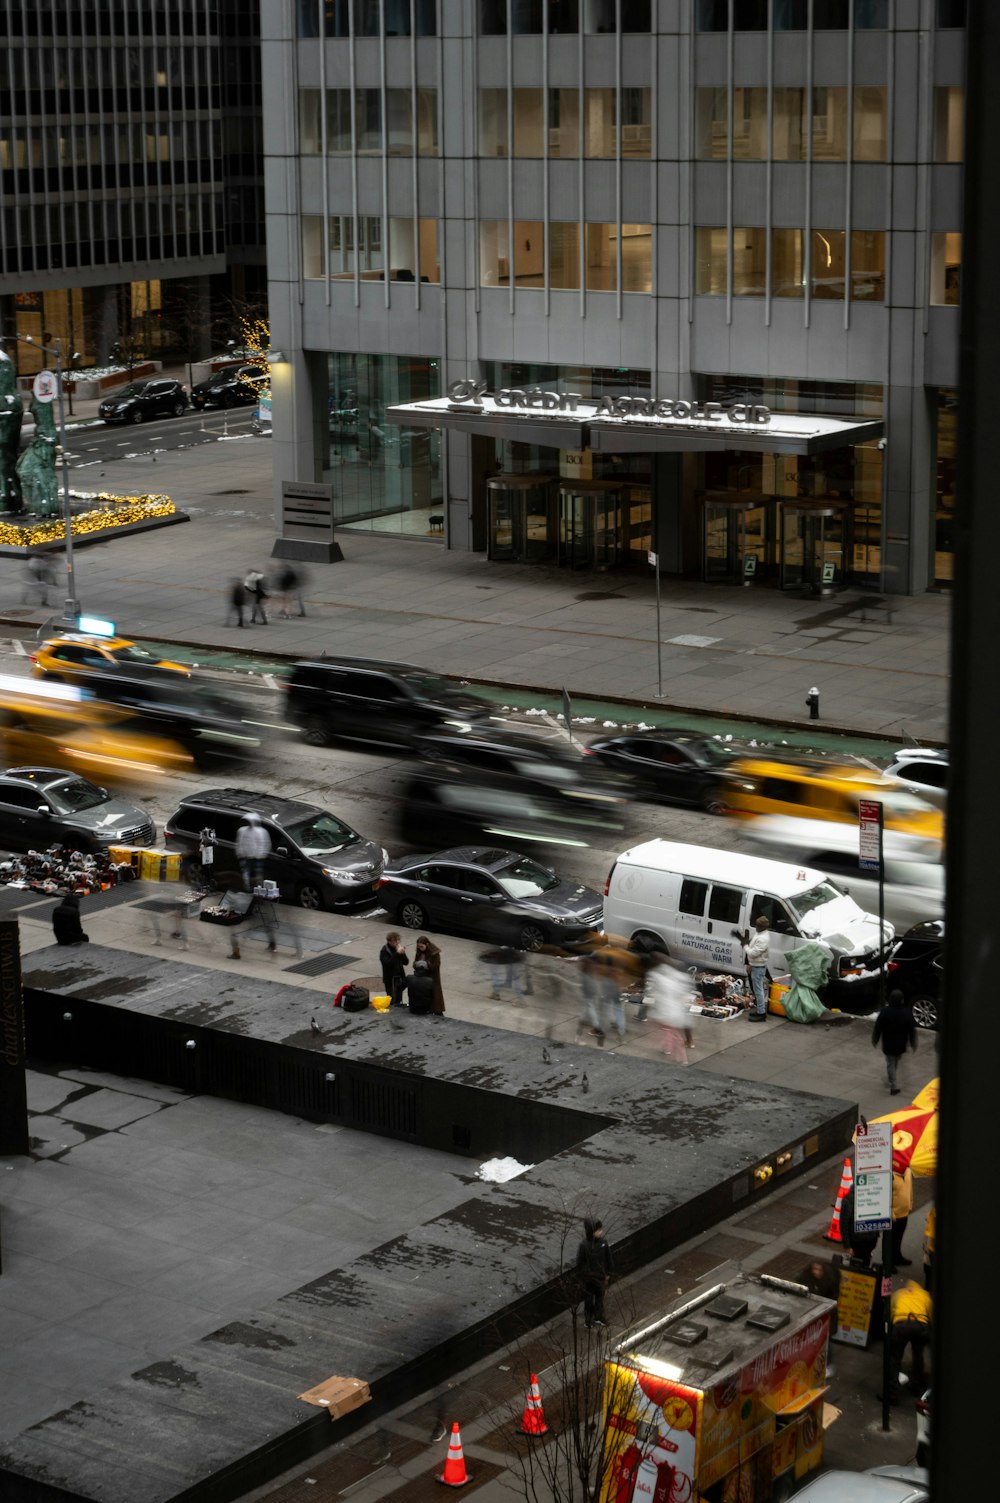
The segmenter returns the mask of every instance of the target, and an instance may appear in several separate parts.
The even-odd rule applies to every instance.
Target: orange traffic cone
[[[853,1181],[853,1173],[849,1155],[844,1162],[841,1181],[829,1228],[824,1239],[837,1243],[842,1243],[843,1239],[841,1234],[840,1225],[841,1209],[844,1198],[851,1188]]]
[[[520,1433],[531,1436],[543,1435],[549,1430],[545,1421],[537,1376],[532,1374],[527,1400],[523,1415]]]
[[[459,1426],[456,1421],[452,1427],[447,1456],[443,1472],[435,1478],[440,1483],[454,1487],[459,1487],[473,1480],[472,1475],[466,1469],[460,1434]]]

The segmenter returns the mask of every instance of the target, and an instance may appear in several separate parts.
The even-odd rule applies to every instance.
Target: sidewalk
[[[253,566],[267,569],[274,535],[270,440],[241,434],[183,450],[150,452],[157,424],[122,433],[121,459],[70,465],[73,489],[109,488],[120,494],[165,490],[192,523],[78,551],[77,590],[86,609],[113,617],[127,633],[209,648],[262,652],[272,659],[337,652],[414,661],[448,674],[600,700],[618,700],[728,718],[810,725],[804,700],[811,686],[820,689],[820,731],[845,730],[882,738],[946,742],[950,600],[945,594],[888,599],[889,611],[873,607],[872,598],[854,588],[827,599],[805,598],[761,588],[730,588],[667,577],[662,580],[662,698],[658,694],[655,593],[651,576],[576,574],[535,566],[487,562],[483,555],[447,551],[441,543],[339,528],[344,562],[310,569],[308,617],[243,631],[223,626],[227,583]],[[11,565],[0,577],[0,622],[30,627],[41,623],[43,613],[19,606],[20,581]],[[80,402],[69,448],[81,449],[92,416]]]

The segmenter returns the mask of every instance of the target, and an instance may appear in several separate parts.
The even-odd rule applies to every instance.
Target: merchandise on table
[[[11,855],[0,861],[0,884],[16,889],[35,891],[45,895],[63,895],[69,892],[85,895],[110,889],[122,882],[134,880],[136,873],[128,862],[116,862],[109,854],[89,855],[64,847],[54,846],[44,851],[30,851],[24,855]]]

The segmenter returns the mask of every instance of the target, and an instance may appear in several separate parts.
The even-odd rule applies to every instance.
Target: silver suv
[[[147,811],[82,778],[58,769],[39,767],[15,767],[0,774],[0,846],[13,851],[44,850],[56,844],[91,853],[112,845],[149,846],[155,842],[155,823]]]

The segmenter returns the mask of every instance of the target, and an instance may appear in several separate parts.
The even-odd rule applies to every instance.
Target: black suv
[[[202,829],[214,829],[216,839],[214,875],[219,884],[240,886],[241,878],[235,851],[236,834],[251,812],[258,814],[271,842],[271,852],[264,862],[264,878],[276,882],[283,899],[310,909],[357,907],[373,905],[387,858],[386,852],[330,813],[310,804],[244,789],[224,788],[187,796],[165,823],[164,832],[168,847],[195,854]]]
[[[152,666],[136,672],[137,665],[129,665],[129,673],[98,670],[75,675],[76,681],[99,700],[130,712],[130,717],[142,730],[158,732],[174,741],[186,751],[200,768],[223,759],[251,759],[261,746],[260,727],[244,721],[244,708],[211,684],[189,678],[170,669]]]
[[[106,850],[109,845],[150,846],[155,840],[155,824],[147,811],[78,776],[58,769],[34,766],[13,768],[0,774],[0,846],[13,851],[45,850],[55,844],[90,853]]]
[[[107,424],[131,422],[137,424],[156,416],[182,416],[190,404],[185,385],[174,379],[151,378],[132,381],[100,402],[98,410],[100,416]]]
[[[231,408],[238,405],[257,402],[261,386],[267,384],[266,372],[260,365],[248,364],[234,368],[230,367],[216,372],[206,380],[193,386],[191,394],[191,405],[196,409],[211,407]]]
[[[464,730],[487,721],[492,706],[461,685],[445,679],[432,672],[412,665],[366,659],[330,657],[319,661],[302,661],[294,664],[285,686],[286,717],[301,728],[306,742],[320,747],[335,739],[354,739],[412,748],[420,736],[435,731]]]

